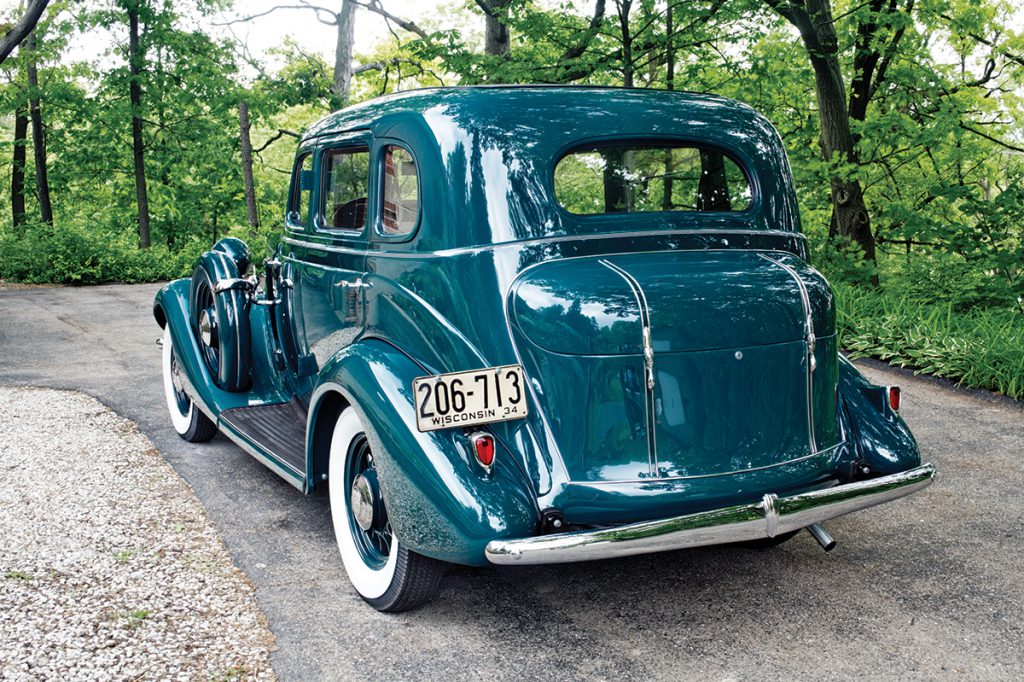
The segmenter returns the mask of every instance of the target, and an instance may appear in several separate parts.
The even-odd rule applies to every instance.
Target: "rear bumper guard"
[[[933,481],[936,471],[933,465],[925,464],[903,472],[786,497],[768,494],[758,502],[652,521],[647,521],[610,528],[554,534],[520,539],[490,541],[484,553],[490,563],[521,565],[577,562],[768,538],[906,496],[926,487]]]

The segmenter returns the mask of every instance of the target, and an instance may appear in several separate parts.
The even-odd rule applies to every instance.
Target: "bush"
[[[900,366],[950,379],[966,386],[996,391],[1014,398],[1024,398],[1024,314],[1012,307],[962,307],[963,301],[949,300],[938,303],[925,303],[903,293],[879,290],[835,281],[833,285],[837,296],[838,320],[841,346],[851,352],[851,357],[875,357]]]
[[[112,282],[136,283],[166,280],[189,275],[198,257],[208,245],[194,238],[172,251],[160,243],[146,250],[139,250],[136,236],[131,232],[119,232],[73,224],[65,224],[56,229],[40,226],[28,226],[18,235],[0,231],[0,278],[27,283],[96,284]]]

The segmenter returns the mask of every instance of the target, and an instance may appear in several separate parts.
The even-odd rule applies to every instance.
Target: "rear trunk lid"
[[[812,455],[836,443],[834,314],[831,292],[819,274],[794,256],[773,252],[727,251],[643,253],[567,259],[536,265],[517,280],[509,303],[513,333],[527,372],[572,481],[608,482],[750,473]]]

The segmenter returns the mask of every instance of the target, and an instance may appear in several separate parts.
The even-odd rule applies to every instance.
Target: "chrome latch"
[[[353,281],[343,280],[336,283],[335,286],[339,288],[346,288],[359,289],[370,288],[370,283],[366,282],[360,278]]]
[[[643,352],[647,377],[647,388],[652,391],[655,387],[654,366],[654,354],[650,328],[648,325],[643,328]]]

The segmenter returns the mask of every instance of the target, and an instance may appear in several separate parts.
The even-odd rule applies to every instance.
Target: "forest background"
[[[1018,398],[1024,395],[1024,11],[1008,0],[438,0],[425,4],[389,0],[283,0],[279,3],[223,0],[8,0],[0,15],[0,281],[83,284],[156,281],[188,275],[199,253],[229,233],[247,241],[256,255],[274,247],[280,231],[288,175],[298,133],[328,111],[387,93],[427,86],[490,83],[573,83],[712,92],[747,103],[766,115],[780,132],[790,157],[813,262],[836,287],[843,348]],[[286,18],[299,29],[268,49],[249,44],[247,27]],[[372,24],[376,41],[357,40]]]

